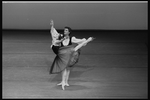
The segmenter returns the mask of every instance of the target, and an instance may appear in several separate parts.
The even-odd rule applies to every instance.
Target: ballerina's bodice
[[[61,46],[63,47],[64,46],[72,45],[71,39],[73,38],[71,37],[68,38],[61,42]]]

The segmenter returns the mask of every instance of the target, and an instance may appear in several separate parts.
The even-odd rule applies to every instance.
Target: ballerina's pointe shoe
[[[67,86],[69,86],[69,84],[67,83],[64,84]]]
[[[93,38],[89,37],[91,38],[87,39],[84,43],[83,41],[83,46],[86,46],[88,42],[92,41]]]
[[[57,86],[62,85],[62,82],[56,85],[59,85]]]
[[[62,84],[62,89],[65,90],[65,84]]]
[[[67,83],[65,83],[65,86],[71,86]],[[62,82],[56,85],[59,85],[57,86],[62,85]]]

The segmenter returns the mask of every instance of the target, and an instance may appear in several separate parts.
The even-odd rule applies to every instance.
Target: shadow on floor
[[[81,85],[70,85],[72,86],[67,86],[69,87],[65,86],[65,91],[75,91],[82,90],[89,89],[89,87]],[[63,91],[61,86],[57,86],[57,84],[54,88],[53,86],[54,89],[61,90]]]

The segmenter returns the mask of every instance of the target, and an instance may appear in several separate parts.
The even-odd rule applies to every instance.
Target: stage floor
[[[65,88],[64,92],[60,86],[55,85],[61,81],[61,74],[56,74],[50,75],[49,72],[50,67],[54,59],[55,55],[50,47],[51,43],[51,37],[49,31],[3,31],[2,40],[2,98],[108,98],[120,98],[118,99],[127,98],[148,98],[148,47],[147,42],[148,40],[147,33],[130,31],[124,32],[118,31],[120,32],[104,32],[106,31],[98,32],[93,31],[87,32],[81,32],[79,31],[72,34],[78,38],[87,38],[90,36],[94,36],[96,39],[81,49],[81,53],[79,61],[74,67],[71,72],[69,82],[70,86]]]

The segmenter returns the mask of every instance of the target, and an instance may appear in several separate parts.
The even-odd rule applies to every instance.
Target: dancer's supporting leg
[[[65,83],[66,86],[69,86],[68,82],[70,71],[68,68],[67,73]]]
[[[62,89],[65,90],[64,85],[65,87],[65,82],[67,74],[66,68],[63,72],[63,76],[62,85]]]
[[[64,71],[61,72],[62,77],[62,81],[56,85],[62,85],[63,79],[63,75]]]
[[[65,73],[66,70],[67,69],[64,70],[61,72],[62,76],[62,81],[58,84],[56,85],[62,85],[63,82],[65,82],[65,75],[66,71]]]
[[[64,82],[66,86],[69,86],[68,81],[69,76],[70,72],[70,70],[68,68],[66,71],[66,76],[64,76],[65,72],[65,71],[66,70],[62,71],[62,81],[58,84],[56,85],[62,85]]]

